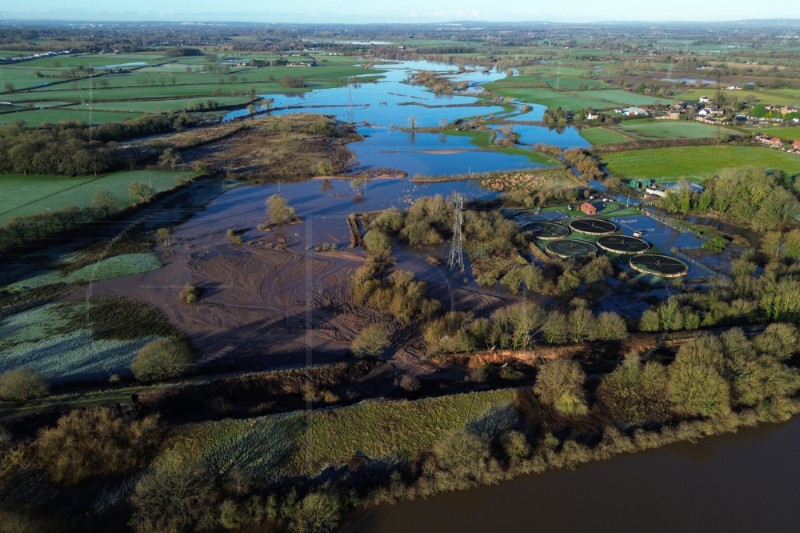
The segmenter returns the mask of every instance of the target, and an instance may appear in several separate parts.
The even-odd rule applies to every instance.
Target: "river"
[[[562,470],[524,477],[495,486],[378,508],[355,518],[342,529],[342,533],[471,532],[589,531],[694,532],[796,532],[800,523],[800,507],[795,489],[800,478],[800,460],[797,456],[800,440],[800,416],[784,424],[766,424],[731,435],[712,437],[694,443],[679,443],[655,450],[585,465],[573,471]]]

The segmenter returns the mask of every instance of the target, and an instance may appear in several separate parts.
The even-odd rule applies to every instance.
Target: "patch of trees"
[[[567,125],[569,121],[569,114],[559,106],[555,110],[548,108],[543,115],[543,122],[550,127],[563,127]]]
[[[305,79],[301,76],[292,76],[286,75],[281,79],[280,83],[283,87],[292,88],[304,88],[306,85]]]
[[[605,174],[601,168],[597,160],[588,153],[578,148],[566,150],[563,153],[564,160],[576,169],[579,178],[584,181],[597,180],[602,178]]]
[[[538,342],[553,344],[564,344],[590,341],[613,342],[625,340],[628,335],[627,324],[617,313],[605,312],[595,315],[585,306],[585,302],[579,300],[570,312],[548,311],[535,302],[516,303],[499,309],[488,318],[476,318],[470,313],[452,311],[427,323],[423,329],[423,338],[430,355],[500,349],[529,350]]]
[[[44,468],[51,480],[56,484],[73,485],[91,477],[125,475],[145,467],[160,445],[163,429],[156,414],[140,418],[131,413],[108,407],[92,407],[84,410],[74,410],[61,417],[55,426],[43,429],[33,446],[36,458]]]
[[[422,318],[428,318],[439,310],[440,306],[438,301],[427,298],[427,285],[423,282],[414,280],[413,273],[401,270],[393,271],[387,275],[373,264],[369,264],[356,270],[351,281],[354,301],[360,305],[367,305],[387,311],[400,323],[407,324],[414,320]]]
[[[186,47],[175,47],[164,50],[165,57],[179,57],[200,56],[204,54],[200,49],[196,48]]]
[[[639,329],[643,331],[666,331],[693,330],[698,328],[775,321],[800,321],[800,301],[794,296],[800,292],[800,267],[795,263],[784,263],[780,258],[766,262],[760,254],[749,254],[733,261],[731,278],[716,280],[711,290],[706,292],[676,295],[644,312],[640,320]]]
[[[114,142],[150,135],[180,130],[197,125],[200,120],[183,112],[174,112],[148,115],[121,123],[105,123],[95,128],[74,122],[45,125],[39,128],[26,128],[19,124],[10,125],[0,130],[0,172],[5,173],[58,175],[75,176],[101,173],[121,167],[126,158],[117,152]]]
[[[783,230],[800,212],[800,204],[791,189],[795,186],[782,175],[768,172],[761,167],[742,167],[721,170],[718,176],[705,182],[706,189],[701,193],[695,192],[685,183],[680,184],[669,194],[659,201],[659,206],[673,212],[705,211],[712,209],[724,214],[736,222],[751,226],[758,230],[765,231],[773,229]]]

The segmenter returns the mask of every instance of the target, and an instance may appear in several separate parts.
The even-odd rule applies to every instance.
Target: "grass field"
[[[512,407],[516,390],[501,390],[424,399],[419,401],[363,402],[351,407],[305,413],[294,413],[244,420],[227,420],[186,427],[173,446],[181,452],[204,458],[216,471],[225,472],[236,469],[271,480],[294,474],[315,474],[328,465],[342,465],[358,454],[374,459],[394,462],[408,459],[427,449],[450,432],[464,429],[485,434],[510,425],[516,417]]]
[[[130,363],[136,352],[145,344],[156,337],[145,337],[133,340],[94,339],[89,329],[77,329],[64,317],[68,313],[61,304],[50,304],[21,313],[0,320],[0,372],[23,367],[29,367],[39,372],[52,382],[92,379],[106,379],[113,374],[128,374]]]
[[[582,97],[590,98],[594,98],[608,102],[612,105],[621,106],[665,105],[674,103],[673,98],[661,97],[656,97],[629,92],[621,89],[611,89],[609,90],[591,90],[583,91],[579,93]]]
[[[752,165],[772,169],[781,170],[790,175],[800,174],[800,156],[763,148],[747,146],[693,146],[643,150],[605,154],[602,159],[611,174],[621,177],[630,178],[691,177],[701,180],[714,175],[722,169]]]
[[[9,285],[6,289],[15,290],[31,289],[62,283],[73,285],[137,274],[154,270],[160,268],[161,264],[157,255],[153,253],[131,253],[108,258],[86,266],[63,275],[59,272],[53,271],[45,272]]]
[[[790,141],[800,140],[800,127],[771,127],[769,128],[758,128],[750,130],[753,134],[764,134],[778,137],[785,140],[792,140]]]
[[[47,123],[57,123],[65,120],[81,122],[88,124],[97,124],[109,122],[121,122],[141,116],[141,112],[128,112],[122,111],[116,112],[95,110],[94,106],[91,111],[85,105],[82,109],[79,104],[63,108],[51,108],[21,111],[0,114],[0,124],[10,124],[18,120],[24,121],[28,126],[37,127]]]
[[[624,121],[619,125],[619,129],[626,133],[645,140],[658,139],[681,139],[714,138],[718,133],[718,127],[694,121],[648,120],[633,120],[631,121]],[[719,127],[719,134],[724,136],[739,133],[734,130]]]
[[[580,130],[581,136],[583,137],[593,145],[601,145],[631,142],[635,140],[620,133],[603,127],[592,127],[590,128],[584,128]]]
[[[128,185],[133,182],[139,182],[151,185],[159,192],[170,189],[177,184],[176,177],[191,178],[194,174],[189,172],[167,171],[127,171],[104,175],[73,178],[56,176],[34,176],[8,175],[0,176],[0,224],[15,216],[25,216],[49,210],[56,211],[70,205],[81,207],[92,206],[92,195],[98,191],[110,191],[118,198],[117,207],[121,208],[128,204]]]

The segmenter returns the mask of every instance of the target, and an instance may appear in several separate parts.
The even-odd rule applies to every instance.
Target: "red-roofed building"
[[[794,141],[792,145],[792,150],[798,152],[800,152],[800,141]]]
[[[596,215],[598,212],[597,208],[592,204],[588,202],[584,202],[580,207],[580,210],[587,215]]]

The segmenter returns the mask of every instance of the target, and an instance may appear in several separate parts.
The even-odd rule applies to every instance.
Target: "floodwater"
[[[443,125],[478,118],[499,120],[506,119],[521,136],[520,144],[548,144],[563,148],[586,147],[590,144],[572,127],[558,131],[539,126],[514,123],[521,121],[540,121],[546,107],[533,104],[532,110],[524,114],[517,114],[522,104],[512,113],[473,95],[482,90],[480,85],[503,78],[508,74],[491,70],[475,69],[459,72],[456,66],[422,61],[381,64],[376,67],[386,70],[377,81],[362,81],[362,77],[354,77],[351,84],[345,87],[316,90],[294,95],[261,95],[272,100],[270,114],[312,113],[330,115],[338,120],[358,124],[357,131],[368,138],[348,146],[357,156],[359,169],[389,168],[403,171],[412,176],[416,174],[433,175],[481,173],[495,171],[531,169],[542,166],[521,155],[506,154],[478,149],[468,138],[443,134],[399,131],[403,129],[438,128]],[[424,87],[406,83],[417,70],[434,71],[455,82],[466,81],[470,88],[465,94],[438,95]],[[223,121],[249,115],[246,108],[227,113]],[[267,110],[262,106],[259,110],[263,114]]]
[[[695,444],[682,443],[655,450],[585,465],[574,471],[553,471],[521,478],[495,486],[404,503],[391,507],[381,507],[355,518],[342,529],[342,533],[381,533],[457,531],[461,533],[500,531],[506,533],[539,531],[552,532],[591,531],[596,533],[626,531],[647,532],[794,532],[800,522],[800,511],[795,490],[800,474],[800,462],[797,458],[797,444],[800,440],[800,417],[780,425],[764,425],[732,435],[704,439]]]

